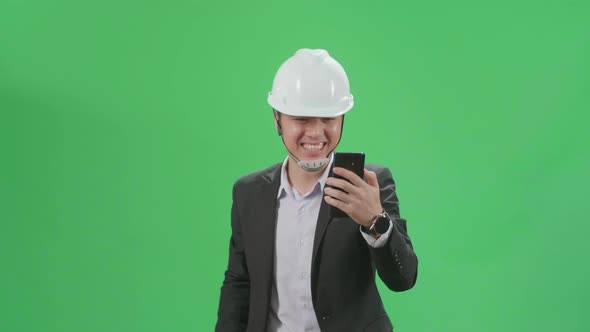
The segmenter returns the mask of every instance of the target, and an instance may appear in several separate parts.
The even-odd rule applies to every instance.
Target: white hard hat
[[[321,117],[336,117],[346,113],[354,106],[353,97],[350,93],[348,77],[340,64],[330,56],[326,50],[320,49],[300,49],[282,64],[275,76],[272,89],[269,93],[268,102],[274,109],[282,113],[294,116]]]

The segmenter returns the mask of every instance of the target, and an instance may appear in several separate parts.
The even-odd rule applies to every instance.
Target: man
[[[403,291],[414,287],[417,275],[417,259],[406,229],[406,221],[400,217],[394,181],[388,168],[369,164],[364,172],[364,180],[348,170],[334,167],[334,173],[350,181],[328,177],[333,152],[341,139],[344,116],[354,105],[347,76],[342,67],[324,50],[300,49],[281,66],[275,77],[268,101],[272,107],[276,128],[288,152],[285,161],[239,179],[234,185],[229,260],[221,292],[216,331],[380,331],[394,331],[385,311],[375,283],[375,270],[388,288],[395,291]],[[349,216],[344,218],[330,218],[330,207],[338,207]]]

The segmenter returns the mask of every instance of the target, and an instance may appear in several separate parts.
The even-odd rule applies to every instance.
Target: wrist
[[[372,227],[375,222],[384,211],[382,208],[379,212],[373,214],[367,222],[361,224],[361,226],[368,229]]]

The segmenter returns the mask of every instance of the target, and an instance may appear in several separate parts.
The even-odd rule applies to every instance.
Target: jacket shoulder
[[[385,166],[377,164],[367,164],[366,163],[365,168],[376,173],[380,173],[384,171],[389,169]]]
[[[282,163],[278,163],[261,170],[260,170],[241,176],[234,184],[234,190],[238,188],[247,187],[261,183],[268,183],[273,181],[278,172],[280,177],[280,168],[282,165]]]
[[[391,186],[392,189],[395,190],[396,184],[392,174],[388,167],[376,164],[365,164],[365,168],[375,173],[377,176],[378,181],[382,189]]]
[[[388,167],[382,165],[376,164],[367,164],[366,163],[365,168],[371,171],[376,173],[378,177],[387,176],[391,177],[391,172]]]

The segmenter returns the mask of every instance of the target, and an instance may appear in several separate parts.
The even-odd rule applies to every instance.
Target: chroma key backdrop
[[[346,118],[340,151],[364,151],[368,162],[389,166],[396,181],[401,211],[419,259],[418,282],[412,290],[395,294],[378,282],[385,307],[397,331],[417,332],[436,331],[588,331],[589,264],[590,130],[590,1],[308,1],[271,1],[131,0],[77,1],[3,0],[0,4],[0,332],[110,332],[213,331],[228,252],[232,185],[240,176],[282,161],[287,154],[276,132],[266,98],[279,65],[300,48],[325,48],[347,71],[356,104]]]

